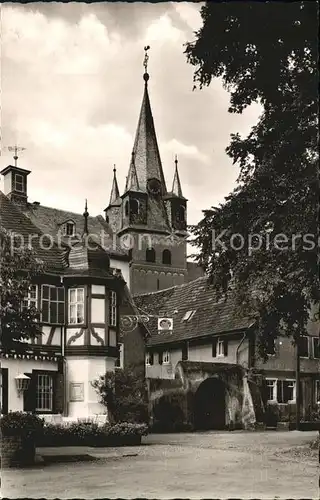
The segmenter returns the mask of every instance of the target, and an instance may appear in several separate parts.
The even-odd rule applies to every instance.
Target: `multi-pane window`
[[[277,393],[276,388],[277,390],[277,380],[275,379],[268,379],[266,380],[267,392],[267,397],[268,401],[276,401],[277,399]]]
[[[69,299],[68,303],[69,319],[69,324],[80,324],[84,323],[84,288],[73,288],[69,290]]]
[[[320,341],[319,337],[314,337],[312,338],[313,344],[313,357],[319,359],[320,357]]]
[[[56,287],[52,285],[42,285],[41,302],[41,321],[44,323],[56,324],[60,324],[64,323],[64,287]]]
[[[296,397],[296,384],[295,380],[278,380],[277,383],[277,402],[280,403],[286,403],[295,401]]]
[[[52,411],[53,407],[53,379],[51,375],[47,374],[37,374],[36,398],[36,411]]]
[[[25,187],[24,176],[20,174],[15,174],[14,177],[14,190],[18,192],[25,192]]]
[[[72,222],[67,222],[64,227],[64,234],[67,236],[73,236],[75,233],[75,224]]]
[[[149,366],[153,365],[153,353],[149,352],[148,350],[146,353],[146,365]]]
[[[168,351],[164,351],[163,354],[162,361],[163,359],[163,364],[169,364],[170,362],[170,352]]]
[[[301,336],[299,339],[299,356],[302,357],[308,358],[309,356],[309,337],[307,336]]]
[[[37,285],[31,285],[29,288],[28,292],[22,303],[22,308],[24,309],[28,309],[31,307],[37,308],[38,290]]]
[[[110,326],[115,327],[117,326],[117,296],[116,292],[112,291],[110,293],[110,322]]]
[[[274,337],[268,337],[267,342],[266,348],[267,350],[267,354],[271,356],[274,356],[276,351],[275,346],[276,348],[275,339]]]

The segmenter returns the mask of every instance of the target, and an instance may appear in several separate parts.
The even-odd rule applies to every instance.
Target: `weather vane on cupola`
[[[147,71],[149,57],[148,55],[148,51],[150,48],[150,46],[149,45],[144,47],[145,54],[144,58],[143,65],[145,69],[144,78],[145,82],[147,82],[149,78],[149,75]]]

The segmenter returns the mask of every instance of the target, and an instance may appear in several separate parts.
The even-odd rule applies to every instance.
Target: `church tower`
[[[144,92],[128,174],[124,191],[120,197],[114,181],[109,206],[106,210],[106,216],[113,219],[117,212],[117,233],[123,244],[130,248],[131,262],[130,273],[131,293],[136,294],[146,293],[171,287],[185,282],[187,272],[186,253],[187,222],[186,217],[186,200],[183,196],[178,171],[178,163],[176,159],[172,191],[168,192],[162,167],[150,102],[148,88],[149,75],[147,71],[148,55],[146,46],[144,63],[145,71],[143,76],[144,82]]]

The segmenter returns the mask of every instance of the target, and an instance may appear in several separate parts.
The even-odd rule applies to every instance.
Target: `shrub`
[[[42,433],[44,422],[41,418],[34,414],[25,412],[10,412],[7,414],[2,416],[0,420],[1,435],[6,437],[11,436],[20,436],[23,438],[35,438]]]
[[[137,422],[139,423],[148,422],[148,414],[147,391],[146,385],[144,380],[129,369],[122,370],[119,369],[114,372],[108,372],[97,380],[92,384],[96,391],[100,396],[100,401],[108,408],[109,414],[114,423],[123,422]]]
[[[68,425],[54,424],[46,424],[43,428],[43,432],[38,441],[38,446],[75,446],[79,445],[92,446],[104,446],[122,444],[126,444],[126,438],[129,445],[131,438],[140,438],[148,433],[148,426],[145,424],[136,424],[124,422],[113,425],[107,424],[103,426],[99,426],[95,423],[72,423]]]

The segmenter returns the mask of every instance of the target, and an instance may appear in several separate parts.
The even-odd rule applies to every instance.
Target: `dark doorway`
[[[194,401],[194,425],[196,430],[204,430],[215,429],[220,430],[225,428],[225,385],[219,378],[209,378],[201,383],[195,394]]]

